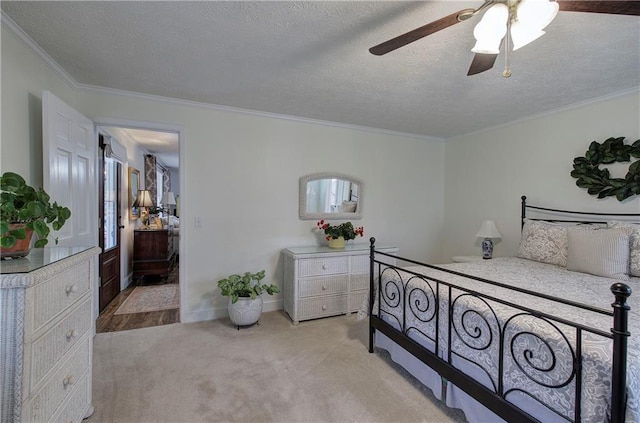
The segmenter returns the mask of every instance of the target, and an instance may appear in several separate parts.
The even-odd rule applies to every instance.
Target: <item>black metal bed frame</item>
[[[626,301],[631,294],[631,288],[623,283],[615,283],[610,288],[614,298],[612,310],[602,309],[465,274],[375,250],[375,238],[370,238],[369,352],[373,354],[375,330],[379,331],[431,368],[447,381],[452,383],[506,421],[539,422],[537,419],[507,400],[507,395],[516,390],[540,402],[534,395],[517,389],[505,390],[503,384],[505,355],[511,353],[512,360],[530,380],[548,388],[562,388],[573,382],[575,386],[573,419],[546,405],[549,410],[571,421],[580,422],[582,401],[582,341],[585,332],[610,339],[613,343],[612,374],[610,422],[615,423],[624,423],[626,404],[627,343],[630,334],[628,330],[628,313],[630,309]],[[486,371],[492,381],[493,389],[487,387],[455,366],[452,361],[455,356],[479,365],[455,351],[452,341],[452,332],[456,332],[461,342],[471,349],[480,350],[488,347],[469,344],[461,335],[454,321],[454,308],[458,299],[468,296],[480,301],[496,316],[495,312],[488,302],[501,304],[519,311],[502,324],[498,323],[499,352],[497,384]],[[513,349],[513,341],[525,332],[520,331],[511,336],[510,353],[507,348],[506,330],[509,322],[517,316],[543,320],[564,338],[572,355],[572,372],[567,379],[549,387],[523,370]],[[611,317],[613,326],[609,331],[591,327],[465,288],[391,264],[389,259],[426,267],[494,286],[513,290],[547,300],[568,305],[597,314]],[[446,355],[443,359],[439,355],[441,348],[439,333],[440,296],[443,288],[448,294],[448,321]],[[523,226],[527,210],[564,214],[609,217],[640,217],[640,214],[593,213],[551,209],[527,205],[523,195],[521,219]],[[410,337],[411,332],[417,332],[431,340],[435,346],[432,352]],[[408,321],[407,314],[422,322],[432,324],[435,335],[430,335]],[[575,338],[573,346],[558,325],[568,325],[575,330]],[[429,288],[429,292],[409,285],[414,278],[424,281]],[[401,310],[402,321],[382,308],[382,300],[389,308]],[[400,277],[400,284],[388,279],[382,287],[384,272],[394,272],[395,277]],[[532,219],[558,222],[603,223],[584,220],[544,219]],[[538,371],[543,369],[535,368],[526,352],[521,359]],[[525,333],[535,336],[551,350],[551,344],[537,334]],[[470,333],[461,318],[462,329],[468,334],[483,329],[473,328]],[[383,314],[396,323],[399,329],[383,319]],[[492,330],[490,323],[483,317],[487,325],[484,329]],[[409,276],[407,280],[402,279],[401,273]],[[376,295],[378,306],[374,314]]]

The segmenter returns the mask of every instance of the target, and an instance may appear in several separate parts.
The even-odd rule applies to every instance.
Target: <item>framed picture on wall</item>
[[[138,193],[140,186],[140,171],[132,167],[128,167],[129,198],[130,220],[134,220],[140,218],[140,211],[138,207],[134,207],[134,203]]]

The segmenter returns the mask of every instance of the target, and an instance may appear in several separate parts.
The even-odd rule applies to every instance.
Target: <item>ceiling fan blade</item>
[[[615,14],[640,16],[640,1],[627,0],[615,1],[606,0],[604,1],[593,0],[581,1],[577,1],[557,0],[560,11],[588,12],[593,13]]]
[[[383,55],[411,43],[436,32],[461,22],[457,17],[464,12],[468,13],[469,9],[465,9],[460,11],[456,12],[413,30],[389,40],[373,47],[369,49],[370,53],[377,55]]]
[[[473,59],[468,72],[467,76],[469,76],[481,73],[493,68],[498,54],[488,54],[476,53]]]

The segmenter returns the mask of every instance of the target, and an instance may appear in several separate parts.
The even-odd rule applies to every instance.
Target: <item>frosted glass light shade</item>
[[[487,239],[493,239],[502,238],[501,234],[497,228],[493,220],[485,220],[482,224],[476,236],[477,237]]]
[[[513,51],[517,50],[522,47],[541,37],[545,32],[536,28],[529,26],[523,25],[519,22],[514,22],[511,27],[511,36],[513,43]]]
[[[542,0],[524,0],[518,5],[517,12],[517,19],[511,24],[511,36],[513,40],[513,49],[514,51],[530,43],[545,34],[543,30],[555,17],[559,10],[559,6],[556,1]]]
[[[522,0],[517,9],[517,14],[518,20],[528,26],[533,26],[540,30],[543,29],[551,23],[556,16],[559,10],[559,5],[556,1],[542,0]]]
[[[475,45],[471,50],[475,53],[492,54],[498,54],[502,38],[505,36],[507,29],[507,20],[509,17],[509,11],[507,6],[502,3],[498,3],[489,8],[485,13],[482,19],[474,29],[474,36],[477,41]]]

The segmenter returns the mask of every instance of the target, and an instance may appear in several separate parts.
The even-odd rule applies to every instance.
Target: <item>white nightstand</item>
[[[482,256],[455,256],[451,258],[454,263],[467,263],[471,262],[482,261],[483,260]]]

